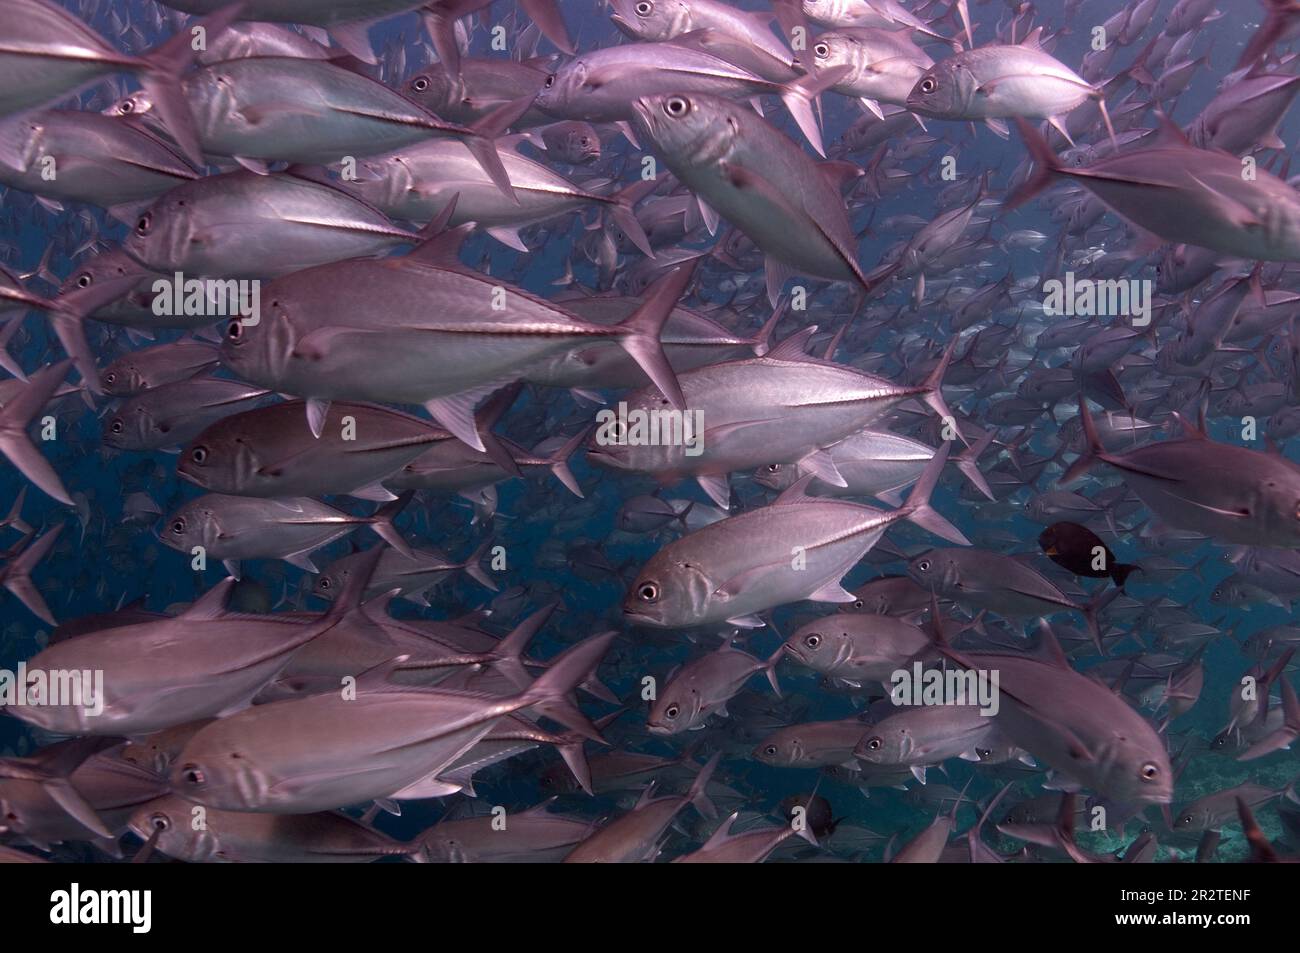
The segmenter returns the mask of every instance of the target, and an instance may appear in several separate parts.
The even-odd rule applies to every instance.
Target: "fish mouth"
[[[671,730],[667,726],[656,724],[648,723],[647,728],[648,732],[657,736],[667,736],[672,734]]]

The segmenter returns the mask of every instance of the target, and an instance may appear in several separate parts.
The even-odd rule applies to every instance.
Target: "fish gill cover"
[[[352,861],[1065,862],[1283,859],[1300,849],[1294,601],[1300,594],[1300,200],[1289,180],[1300,17],[1292,4],[1175,0],[775,0],[441,1],[375,0],[0,0],[0,549],[0,860]]]

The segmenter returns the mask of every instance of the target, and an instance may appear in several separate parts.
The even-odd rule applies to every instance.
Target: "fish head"
[[[562,117],[576,111],[580,113],[583,98],[598,89],[599,84],[588,84],[589,66],[587,62],[579,58],[574,58],[561,65],[553,72],[547,74],[533,104],[541,111]]]
[[[127,402],[104,425],[102,440],[105,446],[120,450],[141,449],[152,443],[151,437],[158,431],[158,427],[147,407],[133,402]]]
[[[39,814],[38,805],[49,797],[41,792],[38,781],[14,778],[0,779],[0,835],[20,836],[39,829]]]
[[[171,769],[168,780],[174,793],[187,800],[198,804],[225,809],[251,811],[264,807],[272,782],[240,748],[231,731],[213,726],[197,734],[185,747]]]
[[[690,729],[698,723],[701,715],[702,701],[698,689],[688,684],[674,685],[670,682],[652,705],[647,718],[647,728],[654,735],[673,735]]]
[[[661,551],[644,567],[627,593],[622,606],[624,618],[635,624],[672,627],[682,620],[699,618],[700,607],[706,605],[715,586],[705,577],[702,567],[689,563],[669,551]]]
[[[945,61],[930,69],[919,78],[907,98],[906,107],[911,111],[927,117],[953,119],[960,118],[965,114],[977,84],[972,74],[962,66]]]
[[[786,489],[795,482],[800,475],[797,465],[773,463],[758,467],[753,476],[754,481],[765,488],[778,491]]]
[[[842,634],[836,631],[833,618],[821,618],[798,628],[785,642],[785,652],[801,664],[819,671],[830,671],[840,654],[840,648],[846,641]]]
[[[935,592],[943,592],[949,575],[947,563],[943,558],[940,552],[932,549],[919,554],[908,562],[908,575],[922,587]]]
[[[465,97],[466,93],[463,81],[439,69],[430,69],[418,73],[405,83],[403,91],[408,98],[438,115],[445,113],[456,101]]]
[[[161,541],[169,547],[182,552],[190,552],[194,546],[207,546],[220,534],[220,529],[215,524],[215,514],[199,500],[195,500],[179,509],[168,518],[160,535]]]
[[[101,372],[100,382],[106,394],[113,396],[131,396],[149,389],[149,385],[142,369],[137,366],[128,356],[112,363]]]
[[[153,97],[145,90],[141,89],[119,99],[103,110],[101,114],[110,116],[128,118],[139,118],[153,115]]]
[[[856,74],[859,66],[858,57],[862,48],[842,33],[828,32],[818,36],[811,49],[813,60],[813,73],[847,65],[852,71],[844,78],[846,79]]]
[[[671,39],[693,29],[691,10],[686,0],[609,0],[613,9],[610,18],[619,30],[632,39],[659,41]]]
[[[222,421],[202,433],[182,453],[177,465],[177,475],[200,487],[213,490],[238,490],[252,485],[262,466],[254,439],[240,432],[237,425],[229,425],[227,421]]]
[[[888,724],[889,718],[874,726],[865,726],[863,735],[853,753],[854,757],[863,762],[880,765],[901,763],[905,746],[910,737],[905,728]]]
[[[271,385],[283,380],[293,362],[310,358],[300,353],[298,327],[293,317],[303,310],[290,294],[283,293],[272,285],[263,290],[257,317],[236,317],[228,322],[219,350],[220,363],[243,381]]]
[[[547,144],[548,150],[552,150],[564,161],[576,164],[587,164],[599,159],[601,152],[601,143],[598,135],[589,123],[573,121],[560,124],[545,131],[543,137]]]
[[[639,134],[653,143],[659,151],[669,156],[680,157],[692,165],[706,165],[717,161],[731,151],[732,144],[740,134],[737,106],[729,101],[698,94],[688,95],[674,93],[640,97],[633,103],[634,115],[633,122]]]
[[[325,600],[332,601],[344,585],[349,574],[349,569],[345,566],[334,565],[326,569],[317,576],[312,585],[312,594]]]
[[[1116,735],[1112,759],[1109,763],[1107,773],[1107,796],[1134,804],[1169,804],[1173,798],[1174,772],[1160,737],[1151,733],[1155,743],[1147,744],[1145,740]]]
[[[126,825],[145,842],[153,838],[156,849],[169,856],[195,861],[216,856],[217,848],[215,835],[209,824],[192,824],[194,805],[174,795],[166,795],[142,805],[133,812]]]
[[[1190,832],[1205,831],[1212,820],[1208,810],[1194,803],[1186,806],[1177,813],[1172,822],[1173,831]]]
[[[802,745],[796,736],[786,733],[779,732],[761,741],[751,752],[752,757],[762,763],[772,766],[787,766],[796,764],[802,759]]]
[[[121,249],[135,261],[146,267],[166,271],[172,270],[174,263],[185,261],[204,244],[201,227],[187,189],[182,186],[164,195],[141,213],[130,226]]]

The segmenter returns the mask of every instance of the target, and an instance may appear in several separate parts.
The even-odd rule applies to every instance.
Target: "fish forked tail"
[[[407,490],[396,499],[381,506],[367,521],[373,531],[382,539],[407,558],[415,558],[412,550],[394,523],[395,518],[400,514],[415,494],[415,490]]]
[[[698,259],[691,259],[656,280],[646,294],[641,304],[632,315],[613,329],[625,351],[632,357],[675,409],[686,411],[686,401],[675,373],[668,360],[661,341],[661,331],[692,279]]]
[[[30,573],[51,549],[60,534],[64,524],[58,523],[33,542],[6,567],[3,576],[3,585],[31,611],[49,625],[56,624],[53,616],[39,591],[30,578]]]
[[[1087,406],[1086,398],[1080,392],[1079,399],[1079,413],[1085,444],[1085,450],[1057,481],[1059,485],[1070,483],[1082,476],[1098,463],[1103,461],[1105,452],[1091,414]]]
[[[151,97],[164,124],[188,159],[200,170],[205,166],[197,128],[184,88],[183,74],[195,60],[196,53],[206,48],[213,38],[241,16],[244,4],[241,0],[237,0],[178,32],[158,46],[144,55],[141,67],[136,71],[141,84]]]
[[[647,258],[654,259],[656,256],[647,236],[635,214],[634,206],[658,187],[659,179],[638,179],[638,180],[609,196],[602,196],[601,201],[608,204],[607,213],[609,218]]]
[[[46,367],[32,374],[28,382],[0,411],[0,454],[7,458],[24,476],[49,496],[69,506],[74,505],[58,474],[31,441],[27,433],[27,426],[45,406],[64,379],[73,360],[66,360]]]
[[[1039,194],[1050,186],[1063,167],[1059,159],[1051,149],[1046,140],[1032,125],[1022,118],[1017,118],[1015,122],[1037,168],[1029,180],[1018,187],[1003,201],[1003,211],[1010,211],[1024,204]]]
[[[927,464],[900,511],[901,517],[946,540],[961,545],[971,545],[970,540],[954,525],[930,506],[930,498],[937,484],[950,452],[950,442],[946,442]]]
[[[587,639],[571,647],[550,663],[546,671],[523,692],[514,697],[520,708],[530,707],[564,726],[568,730],[595,741],[604,742],[599,730],[577,707],[572,696],[574,692],[594,671],[619,633],[611,631]]]

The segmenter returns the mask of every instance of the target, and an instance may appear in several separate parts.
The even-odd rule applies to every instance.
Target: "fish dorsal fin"
[[[865,174],[862,168],[854,163],[841,160],[827,160],[818,163],[818,170],[826,181],[836,189],[841,190]]]
[[[1057,667],[1073,671],[1067,658],[1049,624],[1045,620],[1041,620],[1039,629],[1040,639],[1040,653],[1045,661]]]
[[[785,360],[807,360],[806,348],[811,338],[818,329],[818,325],[811,325],[791,335],[774,347],[765,357],[772,359]]]
[[[789,505],[817,499],[807,493],[807,488],[812,481],[817,478],[816,474],[809,473],[802,477],[779,495],[772,505]]]
[[[215,619],[225,614],[225,607],[228,595],[236,581],[234,577],[229,576],[219,582],[184,611],[179,617],[191,620],[206,620]]]
[[[1164,112],[1157,112],[1158,125],[1153,143],[1154,147],[1169,146],[1183,146],[1191,149],[1191,145],[1182,130]]]
[[[1204,410],[1202,409],[1198,422],[1194,423],[1190,420],[1178,412],[1173,412],[1173,415],[1182,427],[1183,433],[1185,439],[1190,439],[1209,440],[1208,436],[1205,431]]]
[[[464,223],[434,235],[409,253],[406,257],[421,262],[446,268],[463,268],[459,257],[461,246],[475,227],[474,223]]]
[[[1032,49],[1041,49],[1041,43],[1043,31],[1043,26],[1037,26],[1017,45]]]

